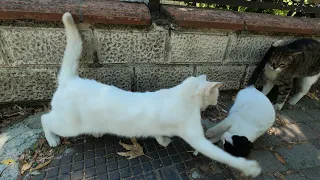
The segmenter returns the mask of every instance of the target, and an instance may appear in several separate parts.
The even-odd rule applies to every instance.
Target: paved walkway
[[[70,153],[55,157],[51,163],[36,176],[27,176],[26,179],[107,179],[111,180],[122,179],[166,179],[170,180],[189,179],[209,179],[213,180],[232,179],[250,179],[241,175],[238,171],[215,162],[201,155],[196,156],[192,155],[193,149],[180,138],[174,138],[172,143],[166,149],[161,146],[153,139],[138,139],[138,142],[143,146],[146,156],[141,156],[135,159],[129,160],[116,154],[116,152],[125,151],[122,146],[119,145],[119,141],[130,143],[129,139],[121,138],[109,135],[106,135],[100,138],[95,138],[91,136],[83,136],[71,139],[68,148]],[[254,143],[255,149],[251,154],[250,159],[256,159],[261,165],[263,172],[257,179],[320,179],[320,102],[309,98],[303,98],[297,106],[293,107],[286,106],[284,110],[281,111],[273,128]],[[227,111],[232,103],[229,95],[222,94],[219,104],[224,104]],[[205,120],[206,128],[213,125]]]

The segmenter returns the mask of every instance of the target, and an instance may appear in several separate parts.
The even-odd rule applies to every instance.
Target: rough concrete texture
[[[124,65],[120,66],[116,66],[112,65],[114,66],[110,66],[98,68],[80,68],[79,73],[80,76],[86,78],[93,79],[99,82],[106,84],[113,85],[120,88],[127,90],[131,90],[132,82],[133,67],[125,66]]]
[[[286,167],[278,161],[274,155],[270,151],[264,150],[256,150],[251,153],[249,158],[254,159],[255,159],[259,162],[264,162],[262,163],[261,163],[261,167],[264,172],[284,171],[285,171],[289,168]]]
[[[22,101],[31,100],[39,100],[50,99],[56,87],[56,83],[57,67],[20,67],[18,68],[0,68],[0,80],[2,84],[0,88],[0,102]]]
[[[247,84],[252,74],[256,67],[257,66],[248,66],[246,70],[246,76],[245,74],[244,84],[243,82],[242,87],[246,87]],[[262,87],[264,83],[263,76],[260,76],[255,84],[256,87]]]
[[[0,31],[0,44],[3,44],[5,52],[7,56],[4,57],[7,64],[11,66],[28,65],[36,65],[43,64],[41,65],[52,64],[60,64],[63,56],[66,44],[66,41],[64,29],[56,28],[2,28]],[[93,58],[92,59],[93,45],[91,31],[89,30],[83,30],[81,32],[84,43],[82,58],[81,62],[92,62]]]
[[[193,67],[191,66],[178,66],[174,65],[174,66],[167,67],[169,66],[139,66],[135,68],[136,75],[137,91],[143,92],[146,91],[153,91],[158,90],[162,88],[168,88],[176,86],[189,76],[193,75]]]
[[[295,146],[291,149],[285,148],[279,148],[275,150],[285,159],[285,160],[288,164],[288,166],[296,170],[302,169],[306,169],[312,167],[319,166],[320,164],[319,153],[320,155],[320,150],[311,144],[300,144]]]
[[[97,41],[97,47],[99,58],[102,63],[133,63],[131,62],[140,63],[149,63],[147,62],[156,63],[161,63],[165,62],[165,43],[167,34],[166,32],[158,31],[146,32],[148,31],[125,31],[99,30],[95,30],[94,34]]]
[[[228,43],[229,37],[224,34],[207,34],[202,32],[196,33],[183,33],[175,31],[171,33],[170,44],[169,58],[169,62],[176,63],[189,63],[212,62],[222,62],[224,57],[225,50]]]
[[[276,41],[280,39],[280,38],[270,36],[250,35],[245,36],[232,34],[230,37],[230,44],[228,48],[228,50],[225,61],[228,62],[242,63],[249,62],[253,63],[258,61],[262,59],[264,55],[267,51],[270,46]]]
[[[232,89],[239,89],[240,87],[241,80],[244,74],[246,66],[197,66],[196,69],[197,75],[203,74],[207,74],[208,80],[213,81],[223,82],[223,87],[222,85],[221,90]]]
[[[16,162],[9,166],[4,164],[0,164],[0,172],[2,172],[0,179],[12,180],[16,180],[20,174],[20,169],[18,165],[18,159],[21,154],[28,148],[36,142],[39,136],[43,131],[41,126],[41,122],[40,120],[42,113],[36,115],[28,117],[27,119],[8,128],[3,132],[9,137],[7,141],[0,150],[0,161],[8,159],[12,159]]]

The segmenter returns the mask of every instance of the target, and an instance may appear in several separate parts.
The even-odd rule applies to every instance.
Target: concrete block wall
[[[103,83],[111,84],[129,91],[151,91],[175,86],[189,76],[193,75],[206,74],[210,80],[224,82],[225,84],[222,89],[238,89],[244,86],[257,61],[261,59],[271,44],[277,40],[291,37],[285,37],[269,35],[237,34],[231,31],[217,30],[212,31],[190,30],[165,30],[161,28],[138,29],[120,28],[79,28],[84,42],[83,54],[80,63],[80,76],[94,79]],[[56,80],[66,43],[64,29],[60,28],[16,27],[0,26],[0,83],[0,102],[7,102],[50,99],[56,88]]]

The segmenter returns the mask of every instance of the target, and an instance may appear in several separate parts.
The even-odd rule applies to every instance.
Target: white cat
[[[66,13],[62,18],[65,26],[67,39],[67,44],[60,73],[58,78],[59,84],[51,102],[52,110],[41,117],[42,124],[46,138],[50,146],[54,147],[60,144],[59,136],[68,137],[83,134],[102,134],[109,133],[129,137],[155,137],[158,143],[163,146],[168,146],[172,140],[166,136],[178,136],[182,138],[194,148],[203,154],[215,160],[240,170],[246,175],[256,176],[260,174],[261,170],[257,162],[235,157],[225,152],[205,138],[201,122],[200,109],[204,109],[209,105],[216,105],[219,92],[218,88],[223,84],[218,82],[210,82],[206,80],[206,76],[190,77],[183,81],[181,84],[169,89],[164,89],[154,92],[148,92],[142,93],[125,91],[113,86],[103,84],[92,80],[80,78],[77,73],[78,67],[78,62],[82,49],[82,41],[76,26],[70,14]]]
[[[275,120],[275,111],[272,104],[269,100],[263,93],[259,91],[253,86],[249,86],[238,93],[234,104],[230,110],[228,116],[221,122],[217,125],[207,130],[206,135],[213,143],[217,142],[221,139],[224,145],[224,149],[231,154],[235,156],[244,157],[248,156],[252,148],[252,143],[259,137],[267,131],[273,124]]]

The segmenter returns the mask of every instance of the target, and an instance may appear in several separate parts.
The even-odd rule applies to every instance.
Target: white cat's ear
[[[224,84],[220,82],[206,82],[202,84],[200,84],[200,87],[199,85],[198,89],[195,96],[201,95],[206,94],[204,95],[209,95],[213,93],[214,91],[214,89],[219,88]]]
[[[205,91],[207,95],[212,94],[214,91],[214,89],[218,89],[219,88],[224,84],[220,82],[210,82],[206,87]]]
[[[207,76],[205,75],[199,75],[197,78],[201,80],[207,81],[205,80],[207,80]]]

